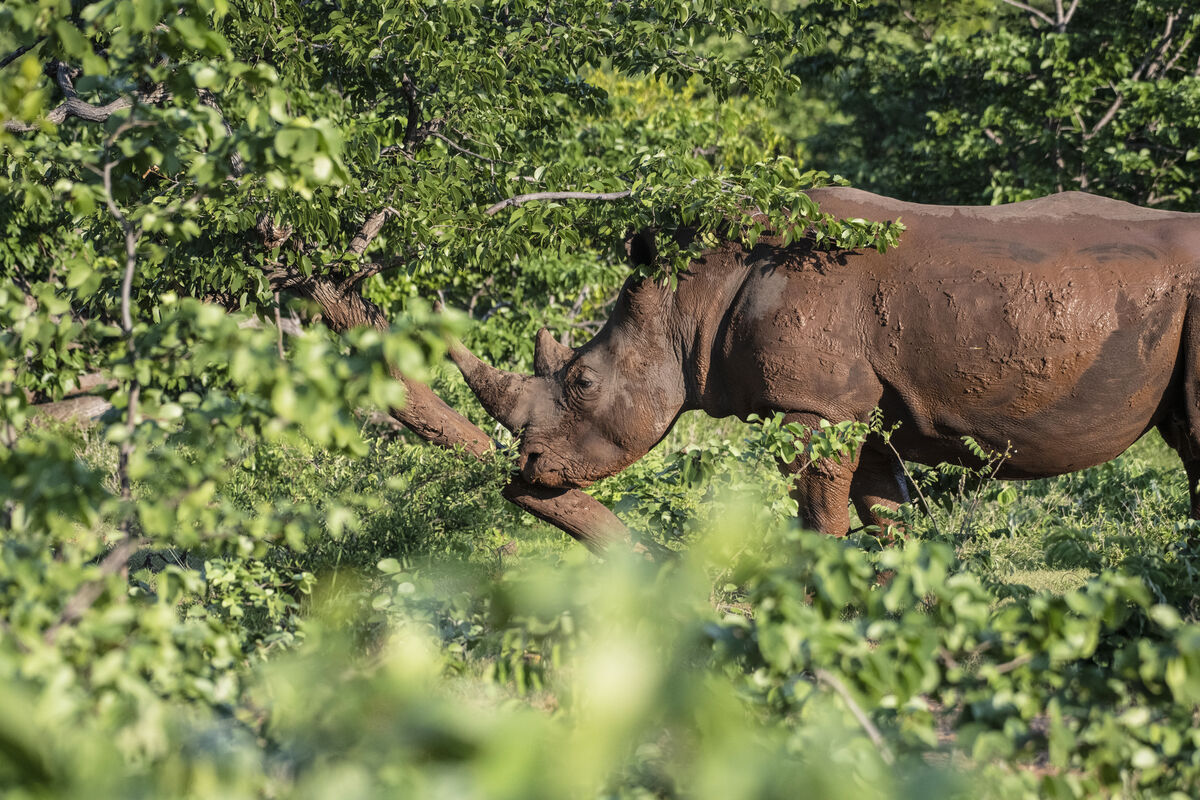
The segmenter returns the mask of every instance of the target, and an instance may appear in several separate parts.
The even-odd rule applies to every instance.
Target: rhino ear
[[[534,366],[536,377],[547,377],[559,371],[574,355],[573,349],[557,342],[547,327],[542,327],[536,335],[535,343]]]
[[[658,256],[655,232],[651,229],[644,229],[626,238],[625,248],[631,266],[636,269],[653,266]]]
[[[634,276],[627,283],[622,293],[627,312],[640,325],[649,327],[660,325],[667,315],[674,293],[664,281],[651,277]]]

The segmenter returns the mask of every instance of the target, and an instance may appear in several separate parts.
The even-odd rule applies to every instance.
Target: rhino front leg
[[[847,458],[840,464],[830,459],[825,459],[806,465],[800,460],[790,463],[779,463],[780,469],[786,475],[791,475],[793,484],[789,494],[798,504],[798,514],[801,525],[808,529],[839,537],[845,536],[849,530],[849,506],[851,487],[858,461],[858,456],[852,459]],[[784,418],[786,422],[798,422],[811,428],[818,423],[819,417],[811,415],[790,414]]]
[[[875,512],[875,506],[881,506],[893,512],[903,503],[909,502],[910,498],[902,469],[895,455],[889,452],[864,449],[860,455],[859,462],[851,484],[850,495],[863,526],[878,526],[879,537],[887,543],[895,542],[896,534],[903,533],[903,526]]]
[[[799,508],[799,519],[803,527],[837,537],[845,536],[849,530],[849,502],[853,471],[848,465],[839,465],[827,459],[796,472],[793,479],[793,486],[789,494],[797,501]]]
[[[892,511],[910,500],[900,464],[892,453],[863,447],[853,458],[845,458],[842,463],[826,459],[802,467],[801,462],[779,465],[784,474],[793,476],[793,486],[789,494],[797,501],[799,521],[806,528],[839,537],[846,536],[850,526],[849,504],[852,500],[863,525],[877,525],[881,539],[890,544],[901,529],[895,522],[875,511],[875,505]],[[800,422],[811,427],[819,421],[814,415],[787,415],[786,422]]]

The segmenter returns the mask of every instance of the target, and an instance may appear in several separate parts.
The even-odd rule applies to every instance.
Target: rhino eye
[[[576,391],[586,393],[594,389],[598,384],[597,379],[584,371],[575,374],[571,381],[572,388]]]

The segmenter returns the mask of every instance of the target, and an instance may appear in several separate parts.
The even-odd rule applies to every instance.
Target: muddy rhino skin
[[[617,472],[650,451],[684,410],[701,409],[714,416],[784,413],[800,422],[865,420],[879,406],[887,426],[900,423],[892,442],[904,459],[932,465],[945,461],[977,465],[961,440],[968,435],[994,451],[1012,450],[998,476],[1021,480],[1062,474],[1109,461],[1155,426],[1183,460],[1191,490],[1191,517],[1200,517],[1200,214],[1156,211],[1081,193],[1066,193],[1005,206],[961,207],[910,204],[848,188],[811,191],[823,210],[844,218],[902,221],[907,228],[898,246],[881,255],[873,250],[827,252],[765,236],[752,250],[728,243],[691,263],[674,293],[650,280],[629,279],[611,317],[596,338],[576,350],[559,345],[545,329],[538,334],[534,377],[496,370],[458,348],[452,354],[490,414],[521,435],[520,467],[526,479],[549,487],[580,487]],[[849,528],[848,500],[867,524],[883,523],[871,506],[893,506],[906,498],[894,456],[881,442],[869,440],[853,464],[820,463],[794,473],[794,493],[807,526],[840,536]],[[653,237],[640,235],[629,244],[635,264],[653,260]]]

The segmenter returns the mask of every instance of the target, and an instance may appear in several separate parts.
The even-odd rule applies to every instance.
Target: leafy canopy
[[[796,62],[795,73],[804,78],[829,111],[811,147],[822,164],[842,170],[862,187],[924,202],[1005,203],[1068,190],[1081,190],[1151,206],[1190,210],[1196,183],[1195,163],[1200,156],[1200,18],[1192,4],[1169,0],[1120,0],[1116,3],[966,0],[947,2],[866,2],[853,17],[838,4],[813,3],[808,10],[831,33],[823,47]]]

